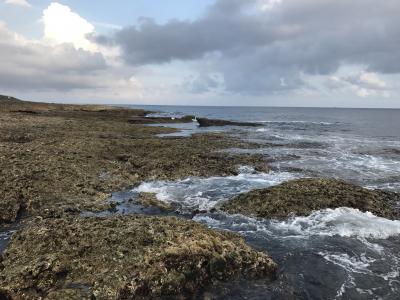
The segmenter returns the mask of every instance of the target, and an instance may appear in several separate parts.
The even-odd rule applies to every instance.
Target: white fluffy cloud
[[[25,0],[6,0],[5,3],[7,4],[19,6],[26,7],[31,7],[31,5]]]
[[[92,53],[81,49],[77,50],[69,44],[65,44],[54,46],[50,46],[39,40],[30,40],[8,29],[5,24],[0,23],[0,86],[9,88],[32,89],[61,89],[84,88],[95,87],[100,84],[91,77],[108,68],[102,55],[98,53]]]
[[[95,32],[95,27],[68,7],[57,3],[52,3],[43,12],[42,21],[44,29],[43,38],[31,40],[9,29],[5,23],[0,22],[0,93],[7,93],[15,95],[49,94],[54,95],[61,95],[64,99],[72,95],[77,98],[82,95],[87,98],[128,99],[140,96],[142,87],[140,82],[133,74],[132,68],[116,64],[109,58],[116,55],[112,49],[106,49],[93,44],[86,36]]]
[[[49,42],[55,45],[65,43],[72,43],[76,49],[83,49],[89,51],[97,51],[97,46],[91,42],[88,38],[89,35],[94,33],[95,27],[90,23],[79,15],[71,10],[68,6],[53,2],[44,10],[42,19],[44,26],[44,39]]]

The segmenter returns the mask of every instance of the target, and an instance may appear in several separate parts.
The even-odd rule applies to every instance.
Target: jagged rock
[[[369,190],[356,185],[339,180],[331,179],[300,179],[281,184],[270,188],[256,190],[242,194],[222,205],[221,209],[230,213],[237,213],[259,217],[272,218],[285,218],[292,214],[304,216],[309,214],[316,210],[331,208],[347,207],[371,212],[375,215],[391,219],[400,218],[400,214],[399,210],[395,209],[396,202],[400,200],[399,194],[377,190]]]

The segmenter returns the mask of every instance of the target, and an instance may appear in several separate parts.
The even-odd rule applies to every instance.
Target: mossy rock
[[[4,223],[12,223],[20,216],[61,217],[85,211],[95,212],[109,209],[105,200],[110,193],[153,180],[178,180],[190,177],[228,176],[238,174],[237,165],[249,165],[263,171],[268,171],[266,160],[262,155],[228,154],[219,151],[230,148],[248,148],[261,146],[221,134],[195,134],[186,138],[160,138],[156,135],[176,132],[177,129],[127,123],[130,118],[146,119],[147,111],[94,105],[69,105],[26,102],[0,95],[0,227]],[[181,119],[192,122],[193,115]]]
[[[301,179],[287,182],[280,185],[264,189],[255,190],[248,193],[242,194],[222,205],[221,209],[232,214],[240,214],[265,218],[285,218],[292,214],[301,216],[310,215],[314,210],[329,209],[333,209],[341,207],[350,207],[364,212],[368,211],[378,216],[392,219],[396,219],[400,217],[399,210],[395,208],[396,202],[400,201],[400,194],[376,190],[369,190],[356,185],[339,180],[321,178],[323,179]]]
[[[161,210],[162,211],[169,212],[174,211],[174,206],[170,203],[158,200],[155,193],[151,193],[144,192],[140,193],[138,198],[136,202],[144,207],[155,207]]]
[[[171,297],[177,295],[193,295],[203,286],[218,280],[225,280],[239,276],[252,277],[273,277],[278,267],[267,254],[256,251],[247,245],[239,235],[227,232],[214,231],[198,223],[172,217],[120,216],[109,218],[70,218],[37,220],[13,236],[0,265],[0,295],[7,299],[113,299],[146,299]]]

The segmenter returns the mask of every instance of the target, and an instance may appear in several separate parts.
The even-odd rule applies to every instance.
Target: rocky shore
[[[218,151],[230,147],[257,147],[248,143],[219,134],[194,135],[188,138],[157,139],[156,134],[175,132],[171,128],[145,126],[147,111],[107,107],[106,106],[66,105],[26,102],[13,98],[0,96],[0,226],[20,221],[20,229],[12,238],[0,262],[0,299],[78,299],[95,297],[99,299],[154,298],[167,295],[195,294],[200,287],[216,280],[224,280],[236,276],[273,276],[277,266],[266,254],[250,249],[238,235],[213,231],[190,221],[172,218],[136,216],[132,217],[84,218],[80,216],[83,211],[98,212],[113,208],[107,200],[111,192],[134,186],[146,180],[163,179],[173,180],[193,176],[223,176],[237,174],[239,165],[250,165],[261,171],[269,170],[263,156],[245,155],[227,155]],[[168,123],[172,120],[152,118],[147,123]],[[151,206],[154,201],[148,197],[142,201]]]
[[[19,215],[53,217],[79,213],[81,211],[100,211],[110,208],[106,200],[112,192],[138,184],[146,180],[163,179],[179,179],[191,176],[237,175],[237,165],[252,165],[261,170],[267,170],[266,162],[262,156],[240,155],[226,155],[217,151],[231,146],[248,147],[253,145],[218,134],[197,135],[184,139],[178,138],[160,139],[154,135],[176,131],[169,128],[148,126],[128,123],[134,117],[144,118],[147,112],[139,110],[112,108],[107,106],[93,106],[61,105],[24,102],[2,97],[0,101],[0,187],[3,196],[0,202],[0,224],[14,222]]]
[[[21,299],[143,299],[181,295],[193,295],[205,284],[242,276],[249,278],[274,277],[277,266],[267,254],[255,251],[245,244],[241,237],[231,233],[214,231],[194,222],[168,217],[131,216],[127,217],[93,218],[65,218],[36,220],[24,230],[14,235],[10,244],[4,255],[0,278],[0,298]]]
[[[172,133],[175,129],[153,125],[174,123],[193,122],[194,115],[176,119],[165,117],[149,117],[147,111],[95,105],[67,105],[26,102],[0,95],[0,206],[0,230],[12,226],[16,230],[0,259],[0,299],[184,299],[198,297],[204,287],[235,278],[261,278],[266,282],[276,277],[278,266],[268,254],[250,248],[239,235],[224,231],[213,230],[183,217],[133,215],[127,216],[87,214],[114,210],[117,204],[110,201],[111,193],[133,187],[150,180],[180,180],[191,176],[202,177],[238,175],[240,166],[251,166],[257,171],[268,173],[268,159],[262,155],[228,153],[222,150],[232,148],[256,148],[260,146],[221,134],[196,134],[186,138],[179,137],[159,138],[157,134]],[[400,219],[399,194],[375,190],[369,190],[341,180],[320,178],[309,178],[290,181],[270,188],[255,190],[240,195],[215,208],[231,214],[241,214],[254,217],[284,219],[292,215],[306,216],[317,210],[349,207],[390,219]],[[146,208],[155,208],[174,216],[177,207],[157,199],[156,194],[141,192],[132,202]],[[200,126],[259,126],[254,123],[250,124],[219,120],[198,119]]]

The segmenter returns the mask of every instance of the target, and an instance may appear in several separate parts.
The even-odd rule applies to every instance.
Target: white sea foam
[[[391,290],[395,293],[399,291],[399,284],[400,260],[397,252],[383,246],[383,239],[400,235],[400,221],[393,221],[375,216],[370,213],[363,213],[358,210],[347,208],[338,208],[318,211],[307,217],[292,217],[285,221],[258,219],[240,215],[216,214],[198,215],[194,217],[195,221],[204,223],[211,227],[238,232],[250,238],[260,241],[265,240],[267,245],[272,248],[276,245],[281,245],[285,248],[284,252],[295,253],[315,249],[315,254],[320,255],[322,259],[344,270],[343,282],[337,291],[336,299],[342,299],[348,290],[357,288],[358,294],[369,295],[375,294],[375,289],[380,288],[382,280],[386,281]],[[365,277],[375,284],[369,288],[364,288],[359,283]],[[341,246],[342,239],[348,241]],[[352,238],[351,243],[347,238]]]
[[[309,216],[305,217],[294,217],[282,222],[274,221],[270,224],[276,229],[297,235],[308,236],[317,235],[351,237],[382,239],[386,239],[390,237],[400,235],[400,221],[394,221],[376,216],[369,212],[364,213],[356,209],[346,208],[338,208],[336,209],[328,209],[315,212]]]
[[[240,215],[227,215],[221,220],[216,220],[211,216],[196,216],[194,220],[207,224],[212,227],[227,228],[243,228],[243,232],[265,232],[265,234],[281,238],[307,238],[318,236],[322,237],[326,236],[331,237],[338,236],[348,238],[357,238],[362,242],[371,250],[375,252],[381,252],[384,248],[374,242],[368,241],[367,239],[381,240],[400,235],[400,221],[378,217],[369,212],[364,213],[356,209],[348,208],[336,208],[316,211],[310,215],[305,217],[291,217],[283,221],[251,218]]]
[[[323,125],[334,125],[339,123],[324,122],[312,121],[306,121],[298,120],[288,121],[290,120],[282,121],[264,120],[260,121],[254,121],[257,123],[263,123],[282,124],[304,124]]]
[[[159,181],[145,182],[133,190],[133,192],[147,192],[156,193],[157,199],[169,203],[177,203],[181,205],[184,212],[189,212],[195,209],[204,210],[208,210],[212,208],[220,202],[241,193],[249,191],[253,189],[273,186],[292,179],[299,178],[299,174],[284,172],[274,172],[266,173],[254,172],[254,169],[247,167],[240,167],[241,174],[234,176],[222,177],[200,178],[189,178],[178,181]]]
[[[358,273],[363,273],[367,274],[370,273],[369,266],[377,260],[373,258],[367,257],[365,253],[361,254],[359,257],[355,256],[350,256],[346,253],[337,253],[337,254],[326,252],[320,252],[319,255],[323,256],[325,260],[330,262],[341,267],[349,272]]]
[[[259,128],[255,131],[260,132],[265,132],[268,130],[265,128]]]
[[[377,259],[366,257],[366,253],[363,253],[359,256],[351,256],[346,253],[332,253],[325,251],[317,253],[320,255],[327,261],[331,263],[344,269],[347,273],[347,278],[338,290],[336,295],[336,299],[342,299],[342,297],[345,293],[348,288],[353,288],[357,286],[354,274],[374,275],[369,268],[371,264],[375,262]],[[361,294],[367,294],[372,295],[373,292],[370,289],[366,290],[358,288],[358,292]]]
[[[382,257],[376,258],[368,257],[365,252],[360,255],[355,255],[351,256],[346,253],[331,253],[327,251],[317,253],[320,255],[327,261],[345,270],[347,274],[347,278],[338,291],[336,298],[341,299],[341,297],[347,289],[357,287],[356,279],[356,275],[360,276],[379,277],[388,282],[388,284],[394,292],[398,290],[399,276],[399,258],[390,253],[382,254]],[[375,264],[387,263],[387,260],[391,262],[390,266],[391,270],[386,273],[379,273],[375,272],[372,266],[375,262]],[[373,295],[373,289],[366,289],[356,288],[359,293],[362,294]]]

